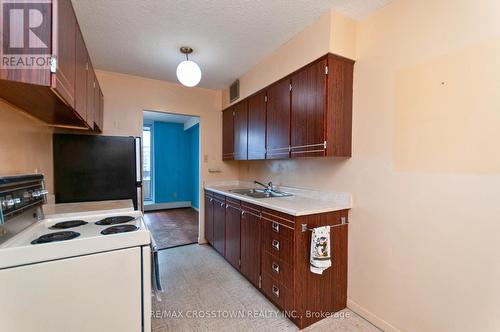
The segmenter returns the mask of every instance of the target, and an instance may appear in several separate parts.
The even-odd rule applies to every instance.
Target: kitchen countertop
[[[70,203],[48,204],[43,205],[44,218],[70,218],[77,215],[82,217],[111,212],[127,212],[134,211],[133,201],[129,199],[130,200],[118,200],[100,201],[88,202]]]
[[[352,195],[348,193],[336,192],[326,192],[282,186],[276,186],[278,190],[294,194],[293,196],[287,197],[259,198],[254,198],[234,193],[230,191],[236,189],[263,188],[257,185],[252,182],[242,181],[219,181],[215,182],[205,182],[204,189],[243,201],[295,216],[299,216],[329,212],[350,209],[352,206]]]

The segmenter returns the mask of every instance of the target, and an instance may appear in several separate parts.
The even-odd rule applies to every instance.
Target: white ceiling
[[[168,81],[177,82],[175,75],[176,66],[184,58],[179,52],[179,47],[185,45],[195,48],[191,58],[200,65],[203,75],[199,86],[214,89],[220,89],[227,86],[285,42],[309,25],[330,9],[334,9],[356,19],[363,17],[389,3],[392,0],[72,0],[93,63],[96,68]]]

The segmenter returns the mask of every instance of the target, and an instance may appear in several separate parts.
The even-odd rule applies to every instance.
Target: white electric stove
[[[0,221],[0,331],[49,331],[53,332],[74,331],[78,332],[99,331],[141,332],[151,330],[151,295],[154,267],[151,248],[151,236],[140,211],[132,211],[79,216],[78,214],[59,218],[40,219],[39,200],[22,200],[11,206],[7,203],[23,190],[21,184],[3,184],[0,177],[0,199],[3,215]],[[9,196],[1,196],[8,192]]]
[[[0,268],[12,267],[40,262],[91,254],[113,250],[117,250],[137,246],[149,246],[151,235],[144,223],[141,212],[137,211],[112,213],[79,218],[75,215],[71,218],[54,218],[38,221],[4,243],[0,247]],[[119,221],[123,217],[121,223],[99,225],[95,223],[107,218]],[[109,232],[114,230],[118,233],[106,233]]]

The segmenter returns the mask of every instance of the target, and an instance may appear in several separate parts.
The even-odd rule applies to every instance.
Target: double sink
[[[234,189],[232,190],[228,190],[233,193],[254,198],[265,198],[282,197],[286,197],[293,196],[292,194],[275,190],[267,189]]]

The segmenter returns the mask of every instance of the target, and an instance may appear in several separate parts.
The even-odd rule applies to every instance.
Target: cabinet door
[[[104,126],[104,96],[102,90],[99,88],[99,127],[103,132]]]
[[[89,124],[91,131],[94,127],[95,117],[97,116],[96,103],[94,102],[95,96],[95,81],[96,79],[92,64],[91,65],[90,58],[88,58],[87,83],[87,123]]]
[[[86,122],[88,117],[87,112],[88,112],[87,95],[87,76],[88,56],[84,41],[81,32],[77,26],[76,33],[76,65],[75,88],[75,109],[79,116]],[[93,127],[93,123],[88,123],[89,127]],[[94,93],[91,90],[90,93]]]
[[[226,227],[225,250],[225,256],[231,265],[237,269],[239,269],[240,253],[240,220],[241,210],[235,206],[231,205],[227,205],[226,214]]]
[[[223,135],[223,160],[233,160],[234,156],[234,113],[233,106],[223,111],[222,117]]]
[[[62,97],[69,106],[75,108],[75,87],[76,65],[76,19],[71,2],[70,0],[58,0],[53,2],[54,18],[53,24],[54,44],[54,49],[57,61],[57,69],[52,81],[52,87],[58,95]]]
[[[242,212],[241,221],[241,272],[257,287],[259,287],[259,281],[261,260],[260,245],[260,216],[247,212]]]
[[[206,194],[205,197],[205,237],[208,242],[213,246],[214,226],[213,220],[214,214],[214,204],[213,197],[210,196]]]
[[[247,160],[247,135],[248,130],[247,123],[247,114],[248,116],[247,107],[247,101],[245,100],[235,105],[234,110],[234,160]]]
[[[290,79],[284,79],[270,86],[267,91],[267,121],[266,136],[267,148],[266,159],[280,159],[289,158],[289,148],[290,142],[289,138],[290,134]]]
[[[325,143],[325,134],[326,100],[327,96],[326,91],[326,65],[327,67],[326,58],[308,66],[293,75],[291,79],[292,88],[291,97],[291,157],[301,157],[324,156],[326,148]]]
[[[263,91],[253,96],[248,99],[248,160],[254,160],[265,159],[266,147],[266,93]]]
[[[94,121],[95,127],[98,132],[102,132],[103,128],[103,95],[97,79],[95,79],[94,101],[95,112]]]
[[[225,203],[218,201],[214,200],[213,217],[213,245],[216,250],[222,255],[224,255],[225,249]]]

